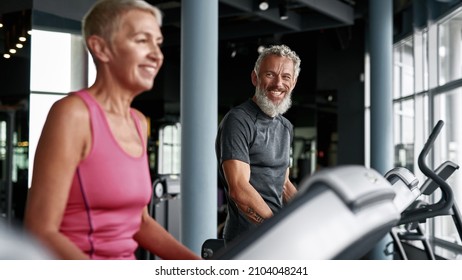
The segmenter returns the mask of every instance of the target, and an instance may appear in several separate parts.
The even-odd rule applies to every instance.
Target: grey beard
[[[271,117],[274,117],[279,114],[283,114],[290,108],[292,104],[291,97],[291,92],[288,92],[281,102],[279,104],[275,104],[266,96],[266,92],[263,90],[257,87],[255,92],[256,102],[256,103],[264,113]]]

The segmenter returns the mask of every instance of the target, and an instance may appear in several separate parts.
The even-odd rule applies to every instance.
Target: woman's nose
[[[150,55],[153,59],[162,60],[163,60],[164,57],[161,48],[156,44],[152,44],[151,48]]]

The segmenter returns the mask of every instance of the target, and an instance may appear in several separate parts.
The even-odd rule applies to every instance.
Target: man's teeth
[[[270,91],[271,94],[275,96],[278,96],[282,94],[282,92],[280,91]]]

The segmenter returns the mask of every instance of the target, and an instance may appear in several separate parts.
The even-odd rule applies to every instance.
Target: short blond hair
[[[151,13],[156,19],[159,26],[162,26],[162,12],[156,7],[142,0],[98,0],[85,15],[82,22],[82,32],[85,43],[90,36],[95,35],[99,36],[110,43],[115,32],[119,27],[122,16],[127,12],[133,10],[139,10]]]

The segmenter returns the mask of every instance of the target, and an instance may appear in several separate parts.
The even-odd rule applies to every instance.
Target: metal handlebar
[[[438,202],[419,208],[410,210],[403,212],[401,219],[399,223],[402,224],[418,221],[423,221],[429,218],[441,215],[447,215],[453,206],[454,198],[452,190],[448,183],[440,177],[431,169],[427,165],[425,160],[442,128],[445,123],[440,119],[433,129],[418,158],[418,165],[423,174],[435,181],[441,190],[442,194]]]

